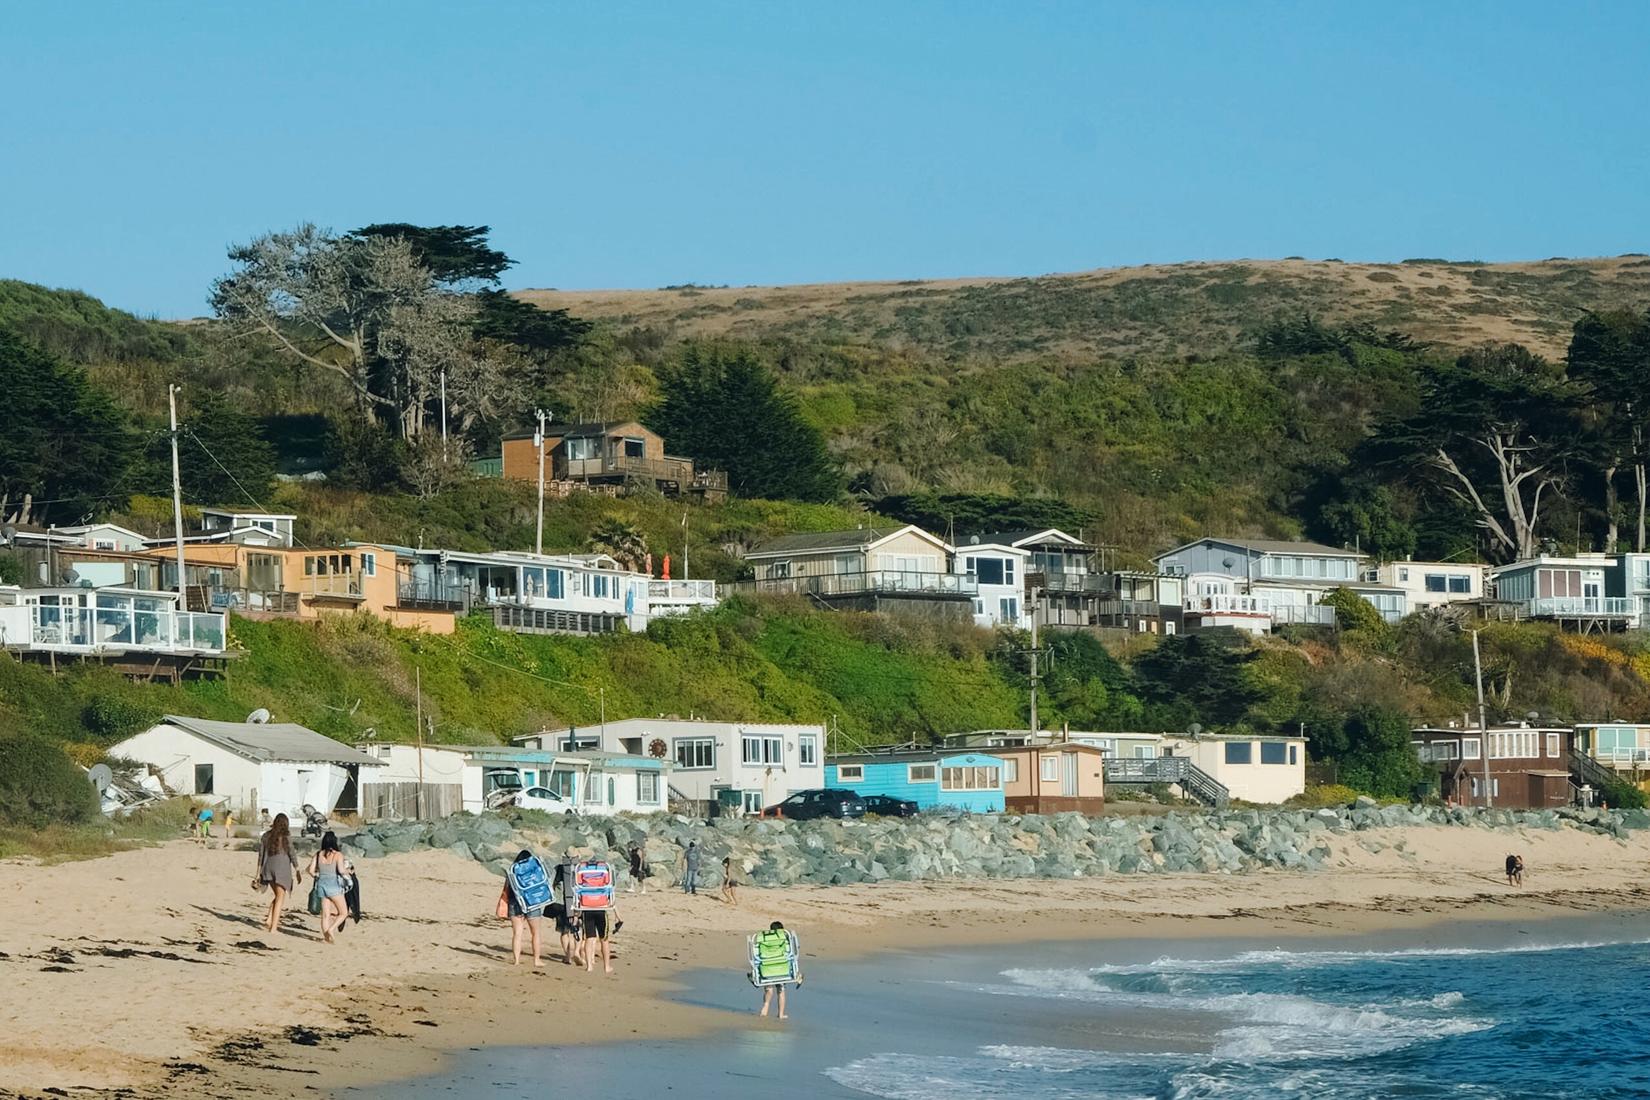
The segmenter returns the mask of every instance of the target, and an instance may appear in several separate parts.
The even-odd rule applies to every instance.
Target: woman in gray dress
[[[265,926],[266,932],[273,934],[279,930],[280,918],[287,899],[297,884],[301,883],[302,877],[297,868],[290,840],[289,820],[286,814],[277,814],[269,829],[260,840],[258,855],[258,881],[269,886],[273,894]]]

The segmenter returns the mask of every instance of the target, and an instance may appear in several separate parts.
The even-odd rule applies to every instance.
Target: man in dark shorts
[[[598,948],[607,974],[612,974],[613,970],[610,943],[610,919],[616,927],[617,919],[616,910],[592,910],[582,912],[583,950],[587,972],[593,971],[596,952]]]
[[[1510,854],[1506,857],[1505,870],[1509,886],[1517,885],[1521,886],[1524,867],[1524,862],[1521,856],[1516,854]]]

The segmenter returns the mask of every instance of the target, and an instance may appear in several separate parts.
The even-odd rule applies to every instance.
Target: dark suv
[[[764,810],[761,816],[800,820],[823,818],[858,819],[866,815],[865,801],[855,792],[842,789],[819,789],[794,793],[781,802]]]

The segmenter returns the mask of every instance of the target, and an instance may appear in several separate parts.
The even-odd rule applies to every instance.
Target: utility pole
[[[1485,808],[1493,807],[1493,801],[1490,770],[1490,747],[1484,695],[1478,630],[1471,631],[1472,637],[1482,759],[1483,767]]]
[[[686,581],[689,577],[688,526],[688,512],[684,510],[682,521],[683,546],[681,578]]]
[[[419,820],[423,820],[423,727],[421,697],[421,667],[415,664],[415,727],[417,762],[417,784],[415,792],[415,817]]]
[[[1029,712],[1031,737],[1033,741],[1040,731],[1037,704],[1038,680],[1038,618],[1034,610],[1032,614],[1030,661],[1030,705]],[[1034,609],[1036,605],[1037,590],[1033,587],[1030,591]]]
[[[177,567],[177,586],[180,599],[179,611],[188,611],[181,495],[181,485],[179,455],[179,434],[176,403],[176,394],[179,387],[175,384],[168,386],[173,505]]]
[[[542,555],[542,538],[544,507],[545,477],[545,439],[546,411],[540,408],[536,410],[537,428],[534,438],[534,444],[538,454],[537,511],[535,553]]]

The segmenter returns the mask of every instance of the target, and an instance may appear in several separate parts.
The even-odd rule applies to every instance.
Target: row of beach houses
[[[350,745],[291,723],[217,721],[174,715],[110,748],[110,756],[138,763],[153,793],[194,797],[226,807],[245,820],[264,810],[298,816],[306,807],[368,819],[433,819],[457,812],[483,813],[516,804],[558,812],[603,815],[671,811],[707,816],[760,814],[798,793],[834,788],[910,801],[920,809],[981,813],[1100,813],[1110,791],[1159,787],[1206,806],[1282,803],[1306,790],[1305,739],[1278,735],[1173,735],[1138,732],[983,730],[951,736],[938,745],[860,748],[821,725],[733,722],[694,717],[635,718],[516,736],[509,744],[463,745],[390,742],[369,737]],[[1411,743],[1431,777],[1417,794],[1467,806],[1549,808],[1604,800],[1609,786],[1622,781],[1650,791],[1650,725],[1606,722],[1570,726],[1498,725],[1482,731],[1464,721],[1414,729]]]

